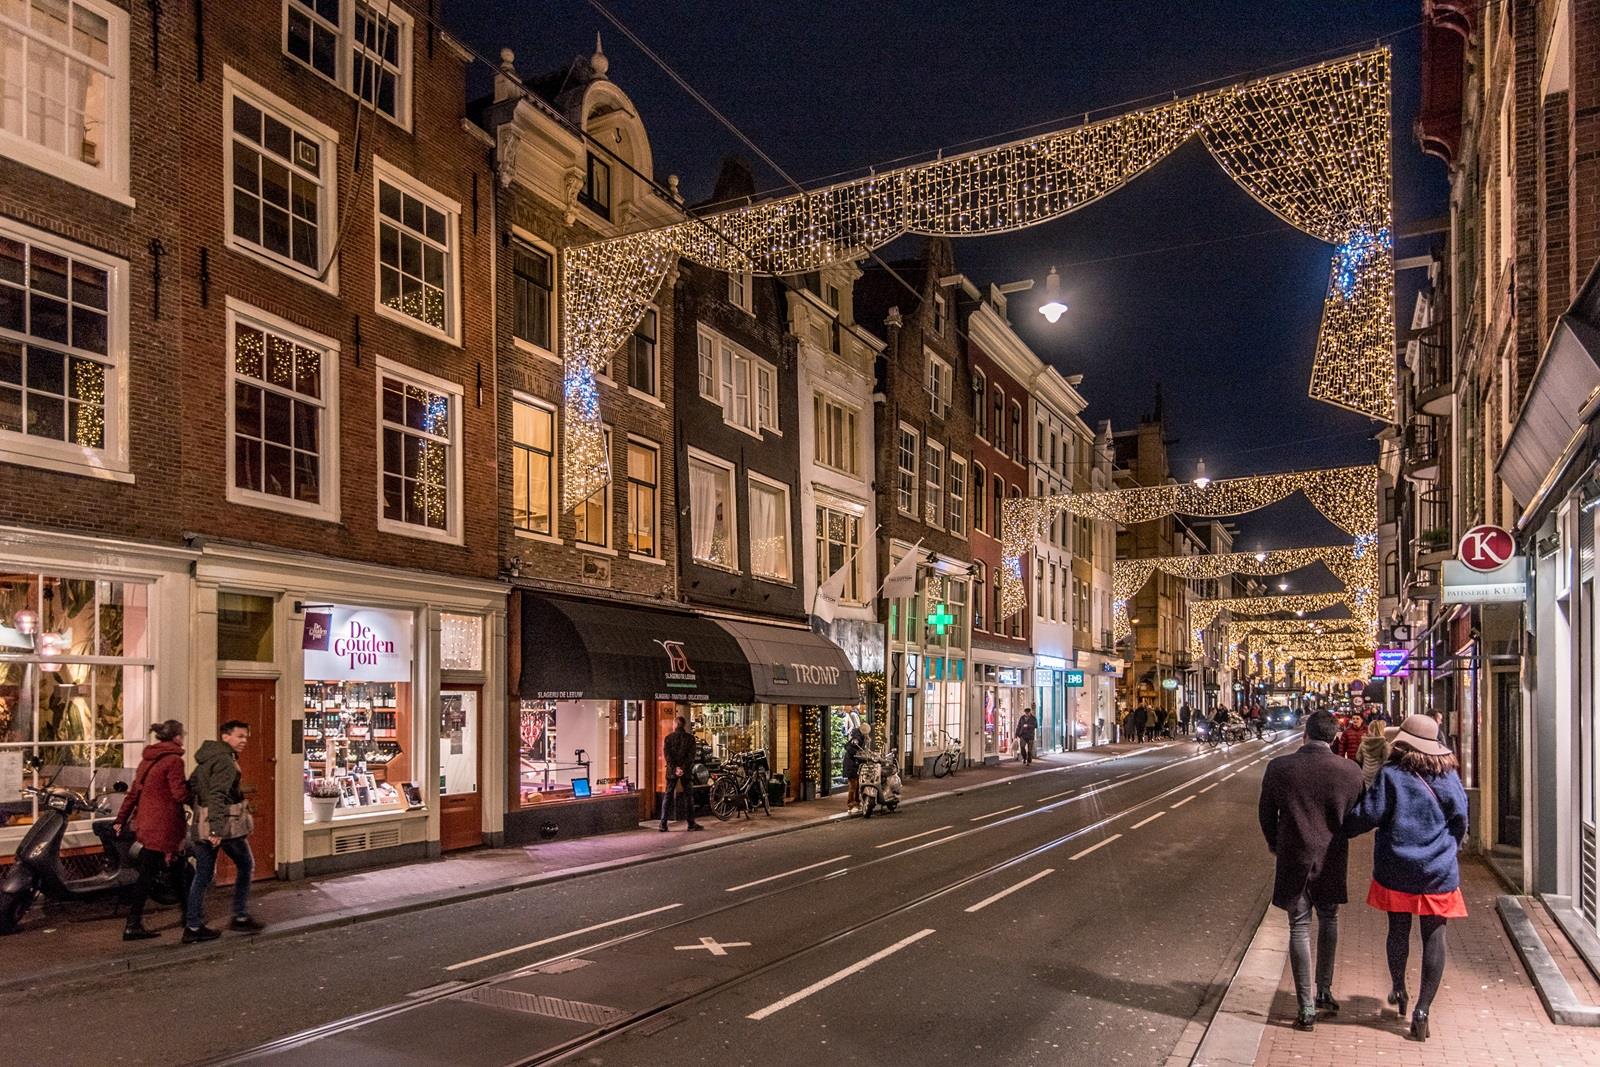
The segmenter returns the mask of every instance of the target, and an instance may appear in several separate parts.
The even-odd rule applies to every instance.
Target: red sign
[[[1479,525],[1468,530],[1459,541],[1458,558],[1469,569],[1480,572],[1494,571],[1508,563],[1515,553],[1515,543],[1510,533],[1501,527],[1490,525]]]

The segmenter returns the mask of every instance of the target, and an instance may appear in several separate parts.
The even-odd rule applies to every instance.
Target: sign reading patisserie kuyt
[[[410,681],[412,671],[412,619],[408,613],[382,611],[375,609],[332,606],[331,608],[306,610],[302,645],[305,659],[304,677],[309,680],[346,680],[384,682]]]

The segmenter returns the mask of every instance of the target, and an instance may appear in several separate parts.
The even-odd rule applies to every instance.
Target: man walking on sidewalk
[[[1341,827],[1359,797],[1364,782],[1358,765],[1335,754],[1330,746],[1338,734],[1338,722],[1330,712],[1316,711],[1306,719],[1304,745],[1297,752],[1273,759],[1266,767],[1259,803],[1259,821],[1269,849],[1277,859],[1272,905],[1287,910],[1290,923],[1290,959],[1298,1002],[1297,1029],[1312,1030],[1318,1012],[1337,1013],[1338,1005],[1331,994],[1338,933],[1337,906],[1347,902],[1348,840]],[[1317,915],[1316,987],[1313,995],[1310,932],[1313,909]]]
[[[1015,735],[1019,742],[1018,751],[1020,757],[1025,766],[1030,765],[1034,757],[1034,743],[1038,722],[1031,706],[1028,706],[1018,720],[1015,729]]]
[[[248,913],[248,904],[255,861],[248,840],[254,821],[245,803],[238,758],[250,739],[249,725],[237,719],[222,723],[219,740],[206,740],[196,753],[197,766],[189,781],[189,790],[196,814],[191,829],[195,859],[195,871],[187,901],[185,927],[181,940],[185,945],[219,938],[220,932],[204,924],[204,896],[214,877],[219,852],[227,855],[236,867],[230,930],[255,933],[264,927]]]
[[[687,807],[687,831],[697,831],[703,829],[695,820],[691,774],[695,756],[695,736],[688,731],[686,718],[680,715],[676,721],[676,728],[663,740],[663,753],[667,776],[661,809],[660,832],[668,832],[670,816],[674,811],[673,803],[676,798]]]

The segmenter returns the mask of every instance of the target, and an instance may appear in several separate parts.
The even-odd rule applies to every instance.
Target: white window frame
[[[945,526],[946,488],[946,451],[943,444],[927,439],[924,443],[923,472],[923,503],[924,513],[922,517],[924,524],[943,530]],[[934,453],[939,457],[938,470],[935,477],[930,460]],[[937,492],[937,500],[930,499]]]
[[[861,606],[868,601],[863,594],[864,574],[862,563],[861,529],[864,510],[859,503],[848,503],[827,493],[820,496],[814,507],[824,532],[815,541],[821,553],[817,568],[816,582],[819,586],[833,575],[828,566],[828,554],[832,540],[829,534],[829,516],[838,515],[845,523],[845,535],[841,547],[845,557],[844,566],[848,568],[845,583],[839,598],[841,604]],[[854,539],[850,534],[850,524],[854,524]]]
[[[333,295],[338,295],[338,266],[334,251],[335,236],[338,232],[337,153],[339,132],[278,97],[225,64],[223,106],[223,190],[225,247]],[[233,164],[236,134],[233,129],[233,108],[235,99],[239,97],[306,136],[319,141],[318,270],[313,272],[303,264],[236,236],[234,229],[234,201]],[[319,277],[319,273],[325,266],[326,274]]]
[[[895,492],[896,496],[896,508],[899,513],[914,518],[920,518],[917,509],[921,494],[920,480],[922,449],[921,435],[916,429],[902,422],[898,426],[895,444],[896,472]],[[908,469],[903,464],[904,440],[907,435],[911,441],[912,466]],[[903,498],[906,492],[901,483],[908,474],[910,478],[910,502],[908,508]]]
[[[462,511],[465,442],[462,438],[464,389],[461,385],[380,356],[376,359],[374,420],[376,452],[375,498],[377,511],[377,528],[381,531],[420,539],[459,545],[463,543]],[[385,423],[382,417],[384,378],[396,379],[450,397],[450,462],[447,502],[448,511],[446,529],[439,530],[387,518],[383,513],[382,435]]]
[[[291,0],[282,3],[280,36],[282,53],[291,62],[337,87],[385,119],[409,131],[412,125],[412,100],[415,65],[414,43],[415,29],[413,16],[402,5],[381,0],[340,0],[340,25],[336,28],[335,77],[331,77],[289,52],[289,16],[291,7],[297,7],[321,23],[309,10]],[[399,58],[400,66],[396,97],[398,115],[391,116],[360,96],[354,81],[354,55],[357,44],[355,34],[355,15],[357,6],[365,6],[396,24],[399,34]]]
[[[598,543],[582,539],[577,533],[577,518],[576,509],[572,510],[574,524],[573,545],[583,551],[611,555],[616,555],[615,535],[616,481],[614,477],[608,479],[597,492],[603,493],[602,519],[604,541]],[[602,430],[603,447],[609,469],[615,473],[614,435],[612,426],[603,423]],[[579,504],[586,503],[589,497]]]
[[[127,11],[104,0],[71,0],[75,4],[107,19],[108,62],[100,70],[107,82],[105,147],[107,158],[105,167],[96,167],[31,141],[27,137],[0,130],[0,153],[29,167],[128,206],[135,206],[129,186],[130,107],[129,102],[130,65],[129,18]],[[38,41],[59,52],[58,44],[21,25],[8,23],[26,41]],[[80,62],[89,62],[79,53],[73,52]]]
[[[728,271],[728,300],[732,305],[753,316],[753,274],[749,272]]]
[[[699,328],[697,332],[697,385],[700,397],[720,405],[720,394],[718,380],[718,361],[717,336],[704,328]]]
[[[555,404],[523,391],[516,390],[512,392],[513,412],[513,426],[510,442],[512,460],[516,460],[520,447],[515,438],[515,405],[520,404],[542,410],[550,416],[552,433],[551,450],[550,501],[551,529],[548,534],[516,526],[514,515],[515,483],[520,474],[515,461],[511,464],[513,516],[511,528],[515,537],[539,540],[551,543],[561,543],[559,532],[561,515],[560,496],[560,423],[559,410]]]
[[[779,400],[779,379],[776,366],[703,323],[697,325],[697,387],[702,397],[718,405],[725,424],[758,439],[767,431],[781,437],[781,430],[777,424]],[[760,381],[763,375],[770,375],[774,422],[768,425],[759,404]],[[736,414],[740,406],[735,383],[739,366],[746,366],[746,391],[743,401],[743,414],[748,418],[748,424],[737,421]],[[710,347],[713,396],[707,396],[704,390],[707,379],[703,372],[704,345],[708,342]]]
[[[633,479],[626,455],[623,467],[623,479],[628,488],[627,506],[628,510],[629,558],[656,563],[666,563],[662,548],[662,495],[663,453],[660,443],[641,436],[629,434],[626,443],[630,448],[636,446],[654,454],[655,472],[653,486],[654,509],[652,530],[655,548],[649,552],[641,552],[632,547],[634,512],[632,494]]]
[[[514,333],[515,324],[513,311],[513,330],[511,337],[513,347],[559,362],[560,338],[560,265],[558,251],[551,245],[520,226],[513,225],[511,233],[512,242],[523,244],[548,256],[551,262],[550,305],[550,324],[551,346],[546,348],[518,336]],[[513,288],[516,281],[513,274]]]
[[[933,295],[932,329],[935,335],[941,337],[945,336],[948,322],[948,300],[942,291],[936,291]]]
[[[813,459],[816,464],[829,470],[852,477],[860,477],[860,440],[861,412],[859,408],[843,401],[826,392],[814,392],[813,418],[814,424]],[[839,425],[840,431],[839,456],[831,455],[830,420],[829,408],[840,412]],[[847,458],[848,464],[833,463],[833,458]]]
[[[754,393],[752,400],[755,411],[755,419],[758,430],[770,432],[781,437],[782,433],[779,423],[779,378],[777,368],[772,364],[758,358],[754,364]],[[763,401],[763,389],[765,389],[767,403]]]
[[[102,408],[105,421],[103,448],[97,449],[13,431],[0,431],[0,462],[129,483],[135,480],[129,464],[129,377],[128,339],[130,330],[128,262],[12,220],[0,216],[0,234],[83,261],[107,271],[107,353],[92,356],[105,367],[106,394]],[[29,334],[5,334],[29,346],[36,342]],[[44,347],[72,351],[61,345],[39,341]]]
[[[728,506],[730,514],[725,517],[729,536],[730,565],[724,565],[711,560],[694,556],[692,530],[693,516],[691,512],[690,558],[694,564],[731,573],[742,573],[739,562],[739,508],[737,494],[737,469],[735,464],[712,454],[693,448],[688,448],[685,478],[692,478],[692,468],[697,463],[717,469],[726,476]],[[692,489],[690,495],[692,510]]]
[[[231,503],[335,522],[340,520],[339,373],[340,348],[337,340],[309,330],[230,296],[226,297],[226,500]],[[235,436],[236,397],[235,382],[241,378],[236,369],[235,350],[236,331],[240,322],[279,334],[306,346],[322,350],[322,384],[319,465],[319,503],[312,504],[260,491],[238,487],[235,480],[236,469]],[[379,467],[381,463],[381,432]]]
[[[929,350],[925,350],[924,389],[929,399],[929,412],[935,417],[941,419],[948,417],[952,401],[953,387],[953,369],[948,362]]]
[[[390,164],[375,154],[372,158],[372,206],[374,223],[373,290],[374,307],[377,314],[426,335],[443,339],[456,346],[461,347],[461,276],[460,205]],[[380,208],[380,188],[385,182],[419,199],[445,214],[449,242],[445,275],[447,288],[445,304],[446,328],[442,330],[387,306],[381,301],[381,273],[383,264],[378,248],[383,217]]]
[[[747,474],[747,493],[753,496],[757,488],[776,491],[781,494],[783,504],[784,566],[786,574],[781,576],[762,574],[756,570],[754,560],[754,545],[756,534],[753,528],[749,531],[752,548],[751,576],[759,581],[782,585],[794,585],[794,549],[792,500],[791,486],[750,470]],[[749,508],[753,520],[755,510],[753,504]]]
[[[967,461],[962,457],[951,454],[946,457],[945,529],[954,536],[965,538],[967,534],[967,498],[969,493],[968,470]],[[961,493],[956,492],[957,480],[955,475],[958,467],[961,475],[960,479]]]
[[[626,340],[628,364],[626,388],[634,395],[654,403],[660,404],[661,382],[661,317],[655,305],[649,305]],[[634,342],[645,322],[653,318],[654,322],[651,352],[651,380],[654,385],[654,391],[642,390],[633,385],[634,362],[637,357],[637,346]]]
[[[970,529],[975,532],[987,532],[985,525],[987,516],[988,473],[983,464],[974,458],[969,470],[969,498],[971,502],[969,506]]]

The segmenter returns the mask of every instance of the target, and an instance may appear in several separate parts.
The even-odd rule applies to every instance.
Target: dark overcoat
[[[1287,910],[1304,891],[1312,904],[1341,904],[1347,902],[1348,841],[1342,825],[1362,793],[1363,780],[1359,765],[1334,753],[1326,742],[1308,741],[1298,751],[1269,761],[1264,775],[1259,804],[1259,820],[1266,842],[1276,858],[1273,905]]]

